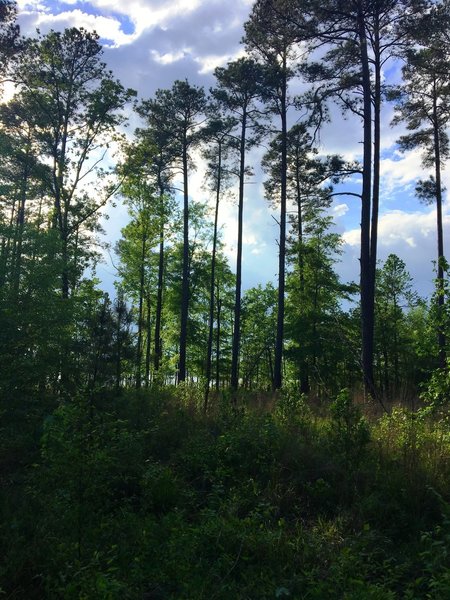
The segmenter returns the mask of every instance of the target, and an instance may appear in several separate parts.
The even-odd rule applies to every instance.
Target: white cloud
[[[35,11],[33,10],[42,11],[48,11],[49,9],[44,1],[40,0],[17,0],[17,6],[19,11]]]
[[[7,102],[11,100],[15,93],[16,89],[16,88],[13,82],[9,81],[5,81],[1,83],[0,93],[0,97],[2,101],[3,102]]]
[[[434,275],[433,270],[433,263],[437,256],[436,225],[436,211],[434,207],[421,211],[415,211],[410,213],[400,210],[393,210],[381,216],[379,221],[378,250],[378,259],[384,261],[390,253],[395,253],[405,262],[407,269],[413,277],[416,287],[422,295],[427,295],[432,291]],[[359,279],[359,263],[360,229],[353,229],[343,234],[345,255],[338,269],[344,280]],[[447,204],[444,208],[443,222],[445,231],[450,230],[450,208]],[[445,240],[448,248],[450,240]]]
[[[184,58],[188,53],[189,55],[191,49],[187,48],[174,53],[169,52],[162,54],[155,50],[151,50],[151,54],[154,60],[158,63],[162,65],[167,65],[178,61]]]
[[[343,233],[342,236],[344,242],[350,246],[358,246],[360,243],[360,230],[358,229],[353,229]]]
[[[380,171],[382,179],[382,185],[381,189],[383,198],[387,198],[394,193],[398,192],[399,188],[410,187],[420,177],[424,175],[424,170],[422,166],[422,161],[420,152],[416,151],[411,151],[404,154],[393,148],[392,156],[381,160]]]
[[[248,227],[246,227],[246,231],[243,236],[243,244],[250,246],[255,246],[258,244],[257,237],[254,232],[252,232],[248,231]]]
[[[349,207],[346,203],[343,203],[333,206],[332,211],[335,217],[341,217],[345,215],[349,211]]]
[[[435,237],[436,227],[436,210],[433,208],[423,212],[418,211],[410,213],[400,210],[392,210],[381,216],[379,220],[378,233],[379,246],[390,249],[399,244],[407,244],[411,247],[419,247],[423,248],[423,242]],[[346,243],[352,246],[359,245],[360,241],[360,229],[354,229],[344,233],[343,238]],[[450,215],[448,212],[443,216],[444,226],[450,226]]]
[[[135,26],[137,37],[145,30],[159,26],[163,28],[167,27],[171,20],[180,15],[188,15],[197,9],[202,4],[202,0],[177,0],[173,1],[137,0],[129,0],[124,2],[123,0],[90,0],[90,4],[103,12],[107,12],[121,14],[128,17]]]
[[[199,74],[212,73],[215,69],[215,68],[224,66],[228,63],[241,57],[244,56],[245,52],[243,49],[234,54],[210,55],[196,57],[195,60],[200,66]]]
[[[88,30],[95,30],[101,38],[112,41],[115,47],[131,42],[132,37],[124,33],[121,29],[121,23],[116,19],[112,17],[98,16],[86,13],[78,9],[67,11],[54,15],[46,12],[39,13],[35,21],[35,26],[44,31],[51,29],[61,30],[67,27],[82,27]]]

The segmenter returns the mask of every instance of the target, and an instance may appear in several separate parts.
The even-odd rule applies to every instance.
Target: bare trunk
[[[158,275],[157,294],[157,301],[156,305],[155,326],[154,353],[154,367],[156,373],[159,369],[162,361],[162,345],[161,334],[162,312],[163,283],[164,279],[164,239],[162,233],[160,238],[159,253]]]
[[[178,383],[186,381],[186,359],[187,337],[188,314],[189,308],[189,214],[188,191],[188,163],[186,133],[183,148],[183,178],[184,200],[183,223],[183,259],[182,282],[181,316],[179,362]]]
[[[368,333],[371,338],[372,356],[371,360],[373,365],[374,332],[375,324],[375,301],[376,279],[377,252],[378,230],[379,199],[380,183],[380,161],[381,127],[380,123],[381,111],[381,75],[380,52],[379,25],[377,16],[376,19],[374,37],[374,44],[375,60],[374,69],[375,73],[374,92],[374,139],[372,209],[370,241],[370,275],[368,283],[369,287],[367,302],[367,313],[370,313],[369,325],[370,329]],[[375,383],[369,381],[369,390],[373,394]]]
[[[281,168],[280,179],[281,183],[280,206],[280,224],[279,257],[278,294],[277,329],[276,336],[273,385],[275,390],[282,388],[282,366],[283,352],[284,330],[285,285],[285,265],[286,243],[286,226],[287,166],[287,102],[286,95],[287,91],[286,72],[286,58],[284,55],[283,70],[283,78],[280,102],[281,106]]]
[[[146,325],[146,349],[145,372],[145,387],[148,388],[150,381],[150,373],[151,351],[151,315],[150,298],[150,294],[147,294],[146,302],[147,306]]]
[[[298,258],[299,280],[300,297],[302,298],[305,290],[304,273],[304,259],[303,236],[303,213],[300,172],[300,167],[299,160],[297,157],[295,178],[296,184],[297,206],[298,240]],[[302,358],[299,366],[300,376],[300,390],[302,394],[306,394],[310,392],[309,370],[308,361],[304,358]]]
[[[241,290],[242,268],[242,248],[243,226],[243,212],[244,190],[245,166],[245,149],[247,117],[246,109],[243,110],[240,146],[239,194],[238,207],[238,226],[237,249],[236,285],[235,296],[234,319],[234,325],[232,349],[231,382],[231,386],[234,391],[238,389],[239,375],[240,330],[241,306]]]
[[[439,368],[446,368],[446,338],[442,326],[444,307],[444,269],[443,265],[444,257],[443,227],[442,214],[442,192],[441,169],[441,157],[439,133],[439,122],[437,102],[437,93],[434,89],[433,100],[433,116],[434,138],[435,170],[436,192],[437,230],[438,254],[438,272],[437,277],[438,299],[438,338]]]
[[[154,359],[154,369],[156,373],[159,369],[162,361],[161,340],[162,305],[163,299],[164,269],[164,230],[163,207],[163,192],[161,184],[160,186],[160,217],[161,221],[160,228],[159,258],[158,267],[158,274],[157,295],[155,321]]]
[[[145,280],[145,266],[146,244],[146,235],[143,233],[141,252],[140,276],[139,293],[138,323],[138,336],[136,360],[136,388],[141,388],[141,373],[142,351],[142,345],[143,313],[144,288]]]
[[[217,296],[217,326],[216,349],[216,391],[218,392],[220,388],[220,352],[221,330],[221,316],[222,300]]]
[[[123,308],[121,302],[119,305],[118,303],[117,319],[116,338],[117,342],[116,347],[116,367],[115,382],[115,386],[117,390],[120,388],[121,374],[122,347],[122,334],[121,330],[122,320],[122,312]]]
[[[28,160],[29,158],[29,147],[27,147],[25,161],[25,165],[21,183],[20,195],[17,215],[17,219],[13,257],[12,277],[13,279],[13,294],[16,299],[19,292],[22,261],[22,254],[23,238],[25,222],[25,213],[29,172]]]
[[[374,324],[373,311],[373,302],[370,245],[372,172],[372,110],[371,83],[364,18],[361,5],[359,6],[358,15],[359,41],[362,72],[363,96],[363,110],[364,114],[363,123],[364,136],[363,143],[363,157],[361,227],[360,281],[361,308],[362,348],[362,366],[365,389],[369,394],[374,395],[373,362],[373,328]]]
[[[204,406],[204,411],[207,411],[208,400],[211,376],[212,354],[214,316],[215,294],[215,280],[216,258],[217,235],[218,223],[218,216],[221,186],[222,151],[222,145],[219,140],[218,155],[218,171],[216,192],[215,216],[214,221],[213,244],[211,264],[210,296],[209,311],[209,325],[207,349],[206,362]]]
[[[303,220],[302,199],[300,177],[300,167],[297,162],[296,171],[296,184],[297,206],[298,235],[298,264],[299,272],[300,292],[302,293],[304,290],[304,261],[303,238]]]

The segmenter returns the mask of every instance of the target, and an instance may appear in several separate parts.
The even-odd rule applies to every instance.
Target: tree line
[[[136,101],[136,92],[125,88],[104,63],[97,33],[74,28],[23,39],[15,23],[16,3],[5,0],[0,3],[2,80],[14,82],[14,94],[0,105],[0,303],[1,307],[0,388],[6,396],[68,395],[104,387],[145,386],[196,381],[203,389],[206,410],[212,388],[236,396],[238,388],[275,390],[292,383],[305,393],[327,396],[344,387],[362,385],[377,400],[413,392],[432,370],[446,366],[447,287],[442,218],[443,189],[441,173],[448,155],[449,73],[448,39],[450,10],[449,1],[395,0],[256,0],[245,26],[245,56],[215,69],[215,87],[207,91],[184,80],[156,91],[152,98]],[[417,196],[437,208],[436,294],[429,300],[418,299],[403,260],[391,254],[382,265],[377,260],[381,151],[381,117],[386,101],[395,102],[395,123],[404,123],[408,131],[398,142],[401,150],[419,149],[432,177],[417,182]],[[252,176],[251,150],[264,144],[267,149],[262,160],[266,198],[278,211],[278,282],[243,291],[242,273],[245,188]],[[341,282],[334,268],[343,246],[327,210],[349,176],[360,180],[361,225],[360,284]],[[361,124],[362,160],[350,163],[339,156],[321,156],[316,144],[317,134],[328,120],[332,104],[357,117]],[[116,246],[117,292],[114,301],[103,291],[94,271],[102,256],[101,215],[115,216],[109,205],[114,197],[125,203],[130,217]],[[231,195],[237,199],[238,228],[235,266],[227,262],[218,225],[221,205]],[[214,202],[213,212],[192,197],[191,175],[200,159],[205,166],[205,186]],[[402,83],[389,87],[383,76],[391,61],[402,65]],[[127,113],[135,109],[142,122],[131,139],[122,133]],[[108,167],[117,148],[116,167]],[[292,92],[300,81],[305,92]]]

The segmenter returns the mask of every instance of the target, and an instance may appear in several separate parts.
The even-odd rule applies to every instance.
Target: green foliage
[[[424,564],[424,579],[428,576],[430,592],[427,597],[432,598],[446,598],[450,593],[450,504],[433,490],[439,502],[442,513],[442,524],[436,525],[432,531],[428,531],[424,533],[421,539],[421,548],[420,557]]]
[[[413,329],[407,315],[419,302],[417,296],[413,291],[412,280],[406,269],[405,263],[395,254],[390,254],[381,268],[377,269],[377,287],[375,301],[375,307],[377,318],[376,328],[378,347],[378,358],[377,363],[379,374],[379,387],[384,393],[386,397],[398,397],[400,392],[412,386],[415,378],[414,373],[417,369],[416,354],[412,352],[414,346],[412,342]],[[427,340],[422,338],[422,344]]]
[[[438,369],[433,372],[430,379],[427,383],[421,397],[425,402],[429,412],[433,412],[441,416],[442,420],[446,422],[448,427],[450,424],[449,405],[450,393],[450,372],[448,368],[443,369]]]
[[[444,598],[450,594],[449,561],[450,526],[448,484],[450,479],[449,370],[434,371],[422,396],[424,406],[415,412],[398,407],[378,420],[366,418],[346,388],[330,400],[342,386],[352,387],[358,378],[358,309],[345,313],[340,305],[355,289],[341,284],[333,268],[342,243],[325,211],[331,201],[331,189],[323,183],[360,170],[333,157],[318,162],[306,125],[296,125],[285,137],[271,140],[263,165],[270,177],[265,188],[272,201],[283,190],[297,210],[291,222],[286,303],[285,386],[275,395],[267,392],[278,379],[274,358],[277,290],[270,284],[248,289],[241,302],[240,264],[236,283],[223,253],[215,255],[215,280],[211,286],[211,226],[204,206],[189,200],[187,181],[198,144],[205,143],[212,188],[218,191],[218,136],[225,181],[239,174],[239,205],[243,208],[247,150],[261,139],[261,114],[287,109],[286,82],[294,74],[299,24],[316,28],[315,35],[331,43],[335,26],[344,29],[325,54],[331,65],[328,94],[337,91],[347,109],[360,112],[360,25],[377,28],[388,42],[378,59],[397,43],[391,17],[402,16],[391,1],[357,15],[351,7],[343,16],[339,2],[303,2],[304,16],[294,2],[257,1],[246,40],[268,69],[245,57],[216,70],[215,113],[224,109],[229,116],[205,127],[202,120],[207,104],[204,90],[179,80],[137,109],[145,122],[119,171],[130,220],[118,245],[120,284],[115,302],[99,289],[95,273],[99,211],[114,190],[104,183],[100,149],[118,139],[117,126],[124,124],[123,108],[132,96],[104,67],[98,35],[74,28],[35,37],[13,65],[20,78],[12,100],[0,108],[0,170],[0,553],[8,559],[0,565],[0,594],[8,598],[230,600],[289,598],[393,599]],[[434,367],[436,329],[448,333],[446,303],[410,303],[410,279],[401,260],[392,254],[378,273],[376,375],[386,394],[419,380]],[[440,76],[444,55],[416,52],[404,74],[411,81],[398,115],[410,125],[424,126],[422,87],[412,84]],[[209,312],[215,345],[217,391],[203,412],[205,381],[214,379],[204,364]],[[0,46],[16,38],[13,3],[0,3]],[[425,144],[425,163],[435,163],[429,129],[402,138],[405,148]],[[173,193],[180,170],[185,174],[183,232]],[[424,199],[438,194],[438,177],[418,184]],[[238,392],[227,389],[231,354],[236,387],[238,367],[244,385]],[[448,121],[445,77],[440,90],[441,127]],[[440,130],[441,154],[448,155],[448,134]],[[367,39],[376,66],[375,30]],[[446,283],[442,279],[437,300],[447,297]],[[286,165],[288,179],[281,185],[280,169]],[[177,370],[182,384],[169,387]],[[440,256],[438,270],[447,269]]]
[[[115,394],[103,392],[70,399],[43,418],[39,454],[27,449],[23,465],[9,464],[11,475],[6,483],[7,496],[2,501],[1,551],[10,558],[0,569],[0,587],[10,597],[45,598],[140,598],[144,596],[177,600],[247,598],[444,598],[448,590],[448,445],[440,445],[440,457],[437,453],[441,432],[428,417],[416,417],[400,409],[370,425],[345,389],[338,395],[327,416],[317,416],[295,388],[284,390],[273,415],[244,408],[220,411],[215,417],[202,415],[201,390],[197,409],[194,388],[185,385],[181,399],[162,389]]]
[[[198,410],[201,408],[203,401],[203,385],[190,384],[189,382],[182,382],[172,391],[182,407]]]
[[[241,364],[241,375],[245,388],[270,389],[273,383],[273,358],[272,353],[275,342],[276,326],[276,290],[270,281],[264,288],[260,285],[245,291],[241,306],[241,351],[242,355]]]
[[[288,424],[297,424],[302,422],[311,418],[311,411],[307,403],[305,395],[299,393],[298,385],[285,383],[277,400],[275,408],[275,415],[282,422]]]
[[[361,414],[359,407],[354,404],[348,390],[342,390],[330,407],[331,417],[331,438],[335,446],[340,452],[345,461],[348,468],[357,468],[364,457],[364,451],[370,439],[368,424]]]
[[[293,268],[287,279],[288,296],[286,302],[286,334],[287,342],[286,355],[291,365],[295,379],[300,379],[302,391],[306,393],[311,391],[317,395],[334,394],[340,386],[348,384],[348,376],[353,360],[348,351],[348,345],[343,325],[347,320],[340,313],[339,303],[344,298],[349,299],[350,286],[343,286],[334,270],[334,263],[341,251],[341,239],[334,233],[330,231],[331,219],[323,214],[324,199],[316,206],[313,194],[310,199],[312,206],[308,209],[304,206],[303,225],[297,217],[295,224],[297,237],[290,244],[290,258]],[[341,381],[342,370],[346,373],[346,379]],[[336,344],[336,339],[342,339],[343,344]]]

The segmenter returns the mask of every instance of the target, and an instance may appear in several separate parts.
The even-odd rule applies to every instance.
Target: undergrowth
[[[104,392],[88,398],[75,397],[35,423],[36,447],[16,436],[15,448],[23,448],[22,460],[8,465],[2,481],[2,555],[7,558],[0,567],[0,585],[3,598],[188,600],[341,599],[350,600],[441,599],[450,598],[450,450],[448,421],[427,411],[413,413],[398,407],[388,416],[369,422],[344,390],[330,406],[327,415],[319,414],[292,390],[279,397],[271,412],[219,402],[207,416],[202,413],[202,397],[183,390],[128,391],[118,395]]]

